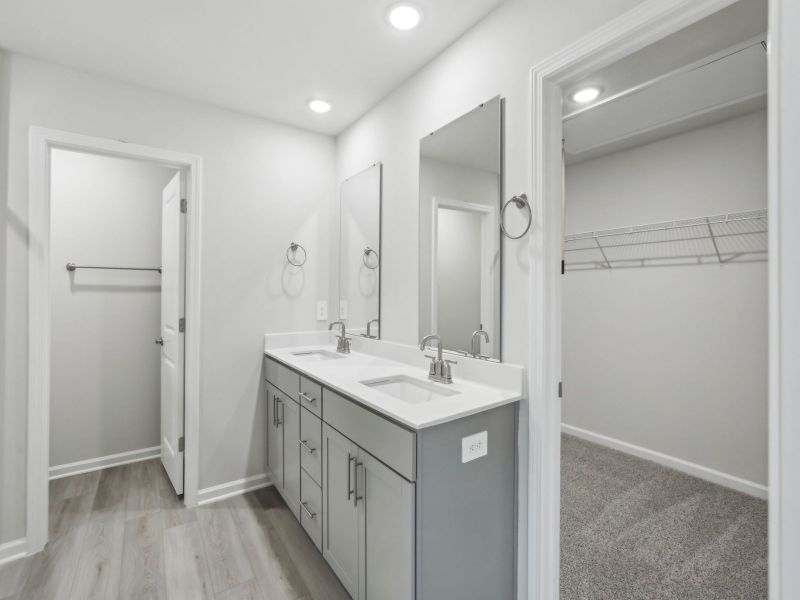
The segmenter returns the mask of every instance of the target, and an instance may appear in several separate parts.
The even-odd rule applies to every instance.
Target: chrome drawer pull
[[[304,392],[300,391],[299,394],[301,397],[310,403],[314,403],[316,402],[316,398],[310,396]]]
[[[351,462],[355,461],[355,457],[348,453],[347,466],[347,499],[349,500],[354,493],[351,487],[351,471],[350,466]]]
[[[304,511],[309,517],[309,518],[313,519],[316,517],[316,513],[310,511],[310,510],[307,505],[307,502],[301,502],[300,504]]]
[[[311,454],[314,454],[316,451],[316,449],[311,447],[308,445],[306,440],[299,440],[299,445],[302,447]]]
[[[364,495],[360,496],[358,494],[358,471],[359,467],[363,467],[363,462],[355,461],[355,483],[354,502],[354,506],[358,506],[358,501],[364,499]]]

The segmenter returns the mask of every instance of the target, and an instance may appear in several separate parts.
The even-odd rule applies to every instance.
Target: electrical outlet
[[[466,463],[481,457],[487,455],[488,451],[487,443],[488,443],[488,431],[483,431],[472,435],[462,438],[462,463]]]
[[[347,300],[340,300],[339,305],[339,319],[348,319],[348,304]]]
[[[328,321],[328,305],[327,301],[322,300],[317,302],[316,311],[316,319],[319,321]]]

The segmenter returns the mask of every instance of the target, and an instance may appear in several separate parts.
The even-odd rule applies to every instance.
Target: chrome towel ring
[[[295,242],[291,242],[286,252],[286,258],[289,263],[294,266],[299,267],[304,265],[307,259],[307,252],[305,248],[301,245]],[[296,256],[298,249],[302,250],[302,260],[298,262]],[[292,257],[296,258],[294,261]]]
[[[374,250],[369,247],[366,247],[363,252],[362,262],[366,268],[371,269],[377,269],[379,265],[380,259],[378,253]],[[371,265],[368,260],[370,254],[375,254],[376,261],[374,265]]]
[[[526,235],[531,227],[533,218],[532,209],[525,193],[517,195],[506,201],[503,205],[500,212],[500,227],[504,235],[511,239],[519,239]],[[527,223],[523,231],[518,235],[511,235],[506,229],[504,221],[504,214],[507,207],[512,203],[520,210],[527,207],[528,215]]]

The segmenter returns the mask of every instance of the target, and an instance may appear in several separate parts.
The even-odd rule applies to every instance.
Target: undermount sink
[[[337,353],[322,349],[312,349],[303,351],[291,352],[292,356],[295,356],[319,361],[345,358],[345,355]]]
[[[409,404],[415,404],[433,401],[458,394],[458,391],[446,388],[442,385],[420,380],[406,375],[399,375],[377,379],[363,381],[359,383],[391,396]]]

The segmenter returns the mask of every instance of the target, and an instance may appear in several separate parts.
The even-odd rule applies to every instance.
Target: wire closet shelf
[[[766,209],[695,218],[565,235],[564,242],[565,270],[609,269],[679,264],[697,264],[764,261],[767,257],[768,215]]]

